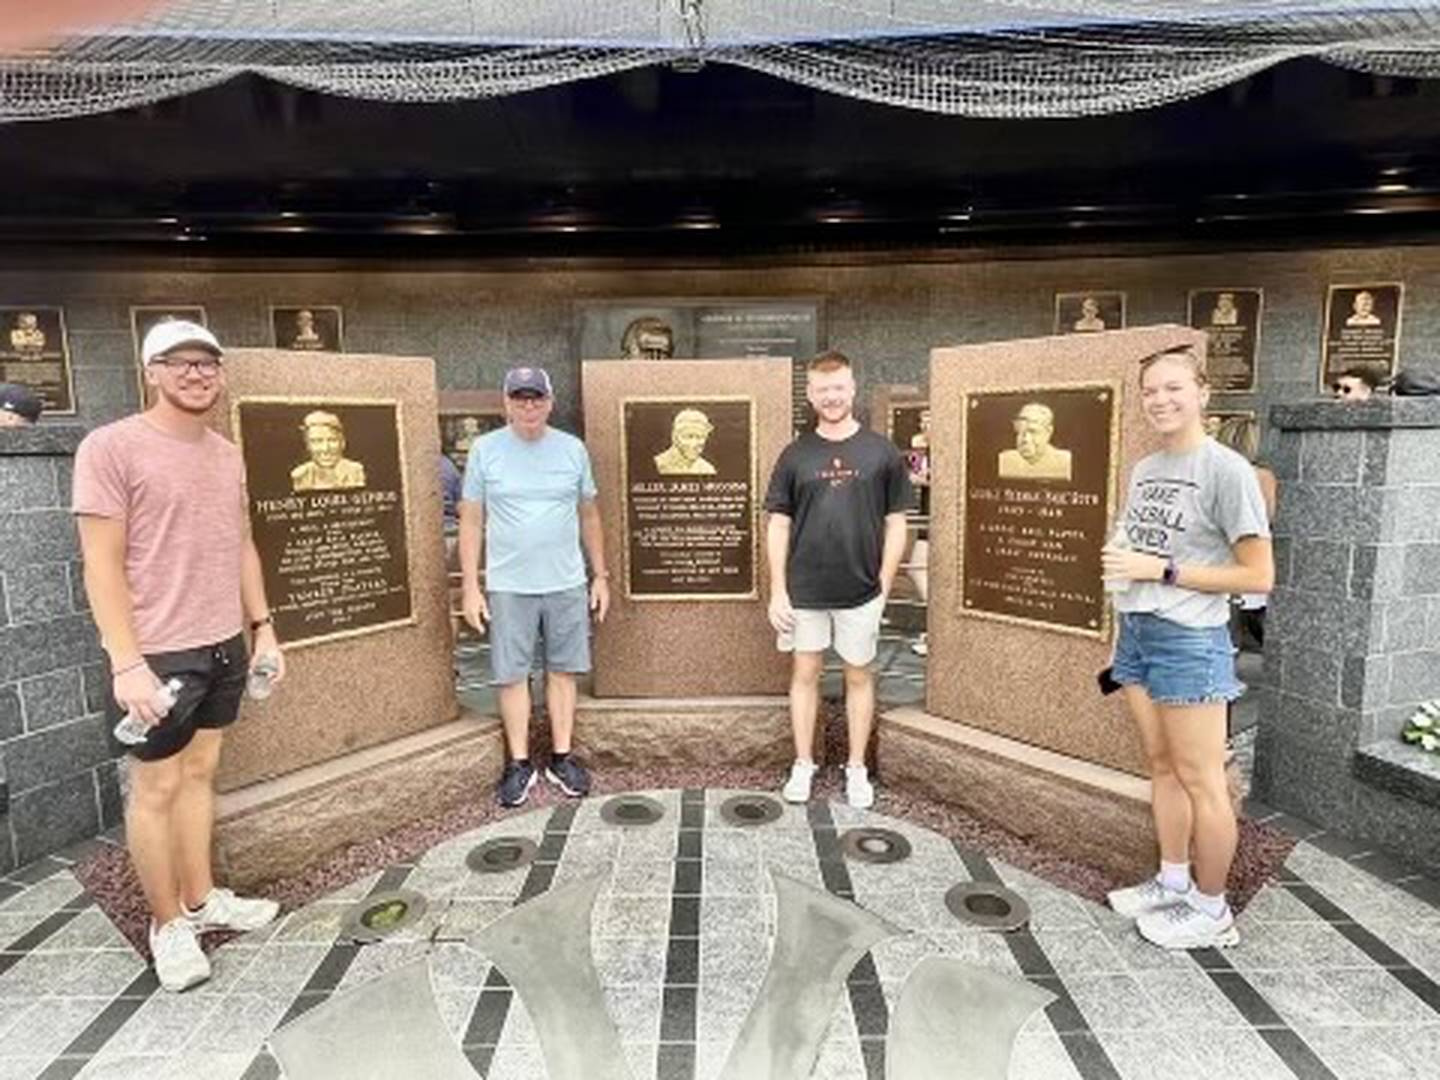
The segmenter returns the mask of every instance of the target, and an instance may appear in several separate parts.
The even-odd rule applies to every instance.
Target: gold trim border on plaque
[[[313,305],[309,304],[286,303],[267,305],[267,319],[269,327],[269,336],[272,343],[270,347],[289,352],[341,354],[345,352],[344,342],[345,334],[343,309],[342,305],[326,304]],[[290,349],[278,342],[275,323],[275,312],[279,310],[289,310],[294,311],[302,309],[312,311],[335,311],[337,321],[337,339],[334,351],[326,349],[298,350]]]
[[[1333,301],[1336,290],[1349,289],[1397,288],[1396,320],[1393,351],[1388,364],[1388,374],[1392,379],[1398,371],[1402,338],[1405,286],[1404,281],[1371,281],[1354,283],[1328,283],[1323,311],[1320,339],[1319,390],[1322,395],[1330,395],[1327,376],[1329,369],[1329,332]]]
[[[78,416],[78,401],[76,397],[74,363],[69,341],[64,305],[39,304],[37,305],[6,305],[0,308],[0,312],[21,312],[52,311],[56,313],[60,336],[61,360],[70,407],[64,410],[45,408],[42,415],[46,417],[69,416]]]
[[[305,395],[249,395],[233,399],[230,406],[232,435],[244,461],[243,435],[239,421],[239,406],[247,403],[302,405],[387,405],[395,407],[397,450],[402,496],[406,549],[406,575],[411,612],[407,618],[302,639],[293,642],[281,641],[280,645],[287,650],[305,648],[401,627],[419,625],[415,590],[413,521],[411,511],[412,507],[404,433],[404,404],[399,398],[366,398]],[[247,525],[249,518],[249,509],[247,505]]]
[[[148,312],[181,312],[198,313],[198,319],[193,320],[203,327],[209,328],[207,310],[202,304],[142,304],[129,306],[129,316],[132,338],[132,356],[137,380],[140,409],[148,408],[147,385],[145,377],[145,368],[141,356],[142,339],[139,330],[138,315]]]
[[[966,492],[969,452],[969,403],[972,397],[983,395],[1038,393],[1057,390],[1108,390],[1112,395],[1109,441],[1110,464],[1106,485],[1106,531],[1102,546],[1115,517],[1119,478],[1119,444],[1120,422],[1123,406],[1123,383],[1119,380],[1095,380],[1082,382],[1019,386],[991,386],[966,388],[960,392],[962,424],[960,463],[956,490],[958,497],[956,549],[957,582],[956,587],[956,608],[959,616],[984,619],[1071,635],[1104,642],[1111,640],[1116,622],[1108,593],[1102,593],[1103,597],[1100,628],[1094,630],[1057,624],[1023,617],[965,608],[965,565]]]
[[[621,508],[620,521],[624,592],[625,599],[638,603],[694,601],[733,602],[759,599],[760,593],[760,570],[759,508],[762,501],[758,496],[758,457],[756,400],[753,395],[737,394],[733,395],[699,395],[695,396],[651,395],[623,397],[619,400],[619,422],[621,479],[620,488]],[[669,593],[661,595],[632,595],[630,583],[630,558],[628,528],[628,491],[629,469],[625,408],[630,403],[664,404],[695,404],[707,402],[728,403],[743,402],[748,405],[749,429],[749,461],[752,586],[747,593]]]
[[[1257,304],[1254,329],[1254,348],[1250,383],[1247,387],[1222,390],[1211,386],[1212,393],[1221,394],[1254,394],[1261,383],[1259,378],[1261,362],[1262,332],[1265,300],[1263,287],[1217,287],[1194,287],[1187,292],[1186,324],[1189,328],[1204,331],[1205,327],[1194,326],[1193,304],[1196,294],[1211,292],[1254,293],[1257,297]],[[1207,367],[1208,365],[1208,340],[1207,342]]]

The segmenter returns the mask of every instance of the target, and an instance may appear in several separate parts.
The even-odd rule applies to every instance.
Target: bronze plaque
[[[26,386],[42,399],[45,414],[74,415],[76,411],[73,381],[63,309],[59,307],[27,306],[23,307],[0,307],[0,381]]]
[[[156,325],[162,322],[180,320],[192,322],[204,327],[209,327],[205,307],[196,305],[140,305],[130,307],[133,347],[140,401],[142,408],[149,402],[141,350],[145,336]]]
[[[1056,293],[1054,334],[1088,333],[1124,329],[1126,318],[1126,294],[1122,292],[1107,291]]]
[[[1188,323],[1193,328],[1202,330],[1207,334],[1206,371],[1209,384],[1216,392],[1252,392],[1256,386],[1260,326],[1263,309],[1263,290],[1252,288],[1191,290],[1188,297]]]
[[[1113,507],[1117,458],[1119,386],[1111,381],[1018,389],[968,391],[963,396],[963,511],[960,571],[962,613],[1103,638],[1109,633],[1108,609],[1101,579],[1100,557]]]
[[[287,646],[319,642],[412,622],[403,444],[398,401],[370,400],[248,397],[233,405],[234,429],[246,462],[251,528],[259,552],[278,637]]]
[[[887,434],[906,461],[912,488],[911,516],[928,517],[930,474],[929,434],[930,408],[926,401],[905,401],[890,403],[887,419]]]
[[[754,400],[743,396],[680,398],[629,398],[621,401],[621,428],[627,597],[634,599],[736,599],[756,597],[755,416]]]
[[[1382,283],[1359,285],[1330,285],[1327,295],[1322,363],[1320,375],[1320,391],[1328,393],[1335,380],[1349,367],[1364,367],[1373,371],[1383,383],[1394,375],[1397,363],[1403,293],[1403,283]]]
[[[343,324],[342,309],[337,306],[274,306],[270,309],[273,341],[277,348],[296,351],[317,352],[343,352]]]
[[[503,412],[478,409],[450,409],[442,407],[439,413],[442,451],[446,454],[463,474],[471,446],[480,436],[504,426],[507,422]]]

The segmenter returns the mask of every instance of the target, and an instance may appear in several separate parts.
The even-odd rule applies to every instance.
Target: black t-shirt
[[[813,431],[805,433],[784,449],[774,468],[765,501],[766,510],[791,517],[787,578],[789,597],[794,607],[805,609],[840,609],[860,606],[878,595],[885,515],[904,512],[912,498],[906,463],[890,440],[863,427],[848,439],[835,441],[823,438]]]

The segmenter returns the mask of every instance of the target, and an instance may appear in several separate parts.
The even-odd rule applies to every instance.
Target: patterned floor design
[[[596,966],[635,1080],[715,1077],[765,970],[775,911],[764,867],[771,866],[884,915],[908,932],[877,947],[855,967],[822,1046],[815,1077],[872,1080],[882,1076],[889,1013],[907,972],[926,955],[945,954],[1030,979],[1058,995],[1018,1036],[1011,1080],[1195,1078],[1377,1080],[1440,1074],[1440,888],[1391,862],[1281,816],[1272,819],[1308,836],[1241,917],[1242,944],[1222,953],[1164,954],[1143,943],[1121,919],[1084,899],[913,824],[827,802],[789,809],[778,822],[744,830],[724,823],[717,809],[729,792],[696,788],[648,793],[666,807],[663,819],[645,829],[608,825],[598,798],[514,816],[438,845],[416,860],[359,881],[216,951],[213,981],[183,996],[162,993],[139,957],[82,891],[67,858],[51,858],[0,881],[0,1080],[83,1078],[258,1080],[282,1075],[265,1045],[272,1031],[305,1011],[416,957],[428,957],[441,1014],[477,1074],[493,1080],[535,1080],[545,1074],[530,1017],[509,982],[466,942],[482,925],[551,887],[598,873],[610,875],[591,933]],[[1004,936],[968,929],[954,920],[940,899],[956,881],[998,879],[1024,896],[1034,911],[1028,929]],[[358,945],[340,937],[344,914],[357,898],[403,886],[427,896],[430,908],[421,923],[377,944]],[[911,859],[878,867],[845,858],[838,836],[858,824],[891,827],[911,841]],[[530,837],[541,847],[537,862],[508,874],[473,874],[463,860],[475,843],[500,835]]]

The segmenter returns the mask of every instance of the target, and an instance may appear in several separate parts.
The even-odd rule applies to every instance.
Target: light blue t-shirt
[[[537,595],[585,585],[586,575],[580,544],[578,508],[581,499],[593,499],[597,492],[585,444],[570,434],[548,427],[540,438],[532,441],[520,438],[507,426],[476,439],[468,453],[462,499],[482,503],[485,515],[486,590]]]

